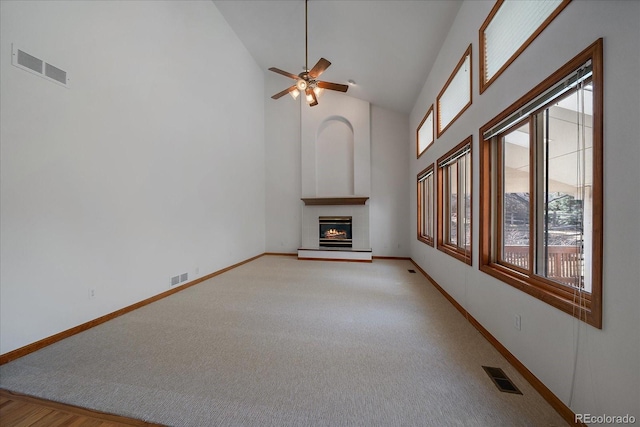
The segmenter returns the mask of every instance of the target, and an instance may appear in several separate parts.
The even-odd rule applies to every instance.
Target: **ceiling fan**
[[[348,85],[334,83],[316,80],[332,63],[323,57],[316,63],[312,69],[308,69],[308,31],[307,27],[308,17],[308,0],[305,0],[305,64],[304,71],[297,75],[282,70],[274,67],[269,68],[269,70],[290,78],[296,80],[294,85],[272,96],[271,99],[277,99],[289,93],[295,98],[301,93],[305,93],[306,99],[310,106],[312,107],[318,104],[317,98],[321,89],[327,89],[342,92],[347,92]]]

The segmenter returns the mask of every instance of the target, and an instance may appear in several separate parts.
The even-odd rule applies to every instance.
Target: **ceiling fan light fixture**
[[[307,89],[308,85],[308,84],[305,80],[301,79],[300,79],[296,82],[296,86],[297,88],[300,92],[304,92]]]
[[[313,98],[311,94],[309,93],[307,94],[306,95],[306,101],[309,105],[310,104],[313,102]]]
[[[324,89],[320,88],[316,86],[316,87],[313,88],[313,90],[316,95],[316,97],[320,97],[320,96],[324,91]]]
[[[300,94],[300,91],[297,89],[295,89],[290,92],[289,93],[294,100],[296,100]]]

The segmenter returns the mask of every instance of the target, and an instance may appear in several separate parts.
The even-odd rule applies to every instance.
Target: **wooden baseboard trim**
[[[503,345],[487,330],[463,307],[450,295],[412,259],[411,260],[414,265],[433,285],[487,340],[531,385],[571,426],[582,427],[588,427],[583,423],[576,420],[575,413],[549,389],[521,362]]]
[[[263,253],[212,273],[146,299],[108,314],[79,325],[46,338],[40,340],[4,354],[0,355],[0,365],[2,365],[36,351],[69,337],[94,327],[144,306],[164,298],[209,279],[245,264],[263,256]]]

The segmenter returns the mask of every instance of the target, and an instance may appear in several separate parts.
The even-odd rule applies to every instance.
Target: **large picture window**
[[[438,215],[438,233],[437,240],[439,249],[466,263],[471,265],[471,224],[472,202],[471,198],[472,180],[472,168],[471,149],[472,137],[470,136],[437,161],[438,199],[437,203]]]
[[[468,48],[456,66],[452,74],[444,86],[437,98],[437,136],[440,137],[444,132],[472,103],[472,91],[471,44]]]
[[[481,236],[480,269],[597,327],[601,327],[602,265],[602,44],[600,39],[516,103],[481,129]]]
[[[417,239],[432,246],[434,245],[434,184],[434,166],[432,164],[418,174],[417,181],[417,191],[418,217],[417,226],[418,234]]]
[[[518,56],[544,29],[562,10],[571,0],[516,0],[498,0],[480,29],[479,33],[480,59],[480,93],[482,93]]]

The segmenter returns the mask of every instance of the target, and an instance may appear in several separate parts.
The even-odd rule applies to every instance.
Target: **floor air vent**
[[[482,366],[482,367],[500,391],[509,393],[520,394],[522,395],[522,393],[513,383],[507,376],[502,369],[499,368]]]
[[[414,274],[416,273],[416,271],[412,269],[409,269],[408,272]]]

